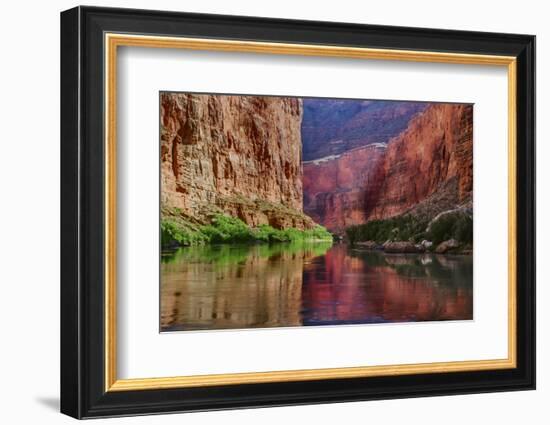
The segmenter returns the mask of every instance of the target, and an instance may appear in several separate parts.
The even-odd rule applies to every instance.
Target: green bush
[[[203,234],[195,229],[172,220],[163,220],[161,223],[161,245],[164,247],[193,245],[206,242],[208,238]]]
[[[305,230],[299,230],[294,228],[280,229],[276,229],[268,225],[262,225],[255,229],[254,230],[254,236],[256,241],[265,242],[290,242],[304,240],[326,240],[331,241],[333,238],[331,234],[323,227],[318,225],[311,229]]]
[[[276,229],[269,225],[264,225],[259,226],[258,228],[254,229],[254,234],[257,241],[264,242],[288,242],[289,240],[288,236],[286,235],[284,230]]]
[[[374,241],[380,244],[388,240],[397,241],[410,241],[418,243],[423,239],[431,240],[436,245],[444,241],[453,238],[463,244],[471,244],[473,240],[473,221],[471,217],[464,213],[460,212],[459,213],[443,215],[438,220],[431,224],[429,233],[425,231],[429,222],[410,215],[405,215],[382,220],[374,220],[367,223],[348,227],[345,231],[348,240],[352,244],[362,241]]]
[[[473,218],[463,213],[457,213],[455,214],[448,214],[441,217],[430,225],[429,239],[436,245],[446,240],[455,239],[462,244],[471,244],[473,241]]]
[[[242,221],[240,219],[224,215],[217,215],[212,219],[212,224],[200,228],[201,232],[207,236],[209,242],[214,243],[239,242],[249,242],[255,240],[253,231]]]
[[[177,226],[174,222],[168,221],[162,221],[160,230],[161,232],[161,242],[162,246],[168,246],[176,244],[180,244],[183,242],[183,238]]]
[[[367,223],[348,227],[345,231],[347,237],[351,244],[361,241],[374,241],[382,243],[388,240],[395,240],[404,241],[409,240],[417,242],[421,240],[425,235],[424,230],[427,224],[426,222],[410,215],[405,215],[383,220],[374,220]]]
[[[465,215],[463,215],[457,219],[453,227],[453,231],[455,239],[462,243],[467,244],[473,244],[473,218]]]
[[[318,225],[317,224],[314,228],[304,231],[305,237],[305,239],[315,239],[331,241],[333,240],[333,236],[332,235],[325,227]]]
[[[431,224],[429,235],[430,240],[436,245],[440,244],[442,242],[454,238],[454,232],[453,228],[456,220],[453,215],[447,215],[438,219],[438,220]]]
[[[294,228],[276,229],[268,225],[262,225],[257,228],[251,228],[238,218],[219,214],[213,217],[210,225],[194,226],[181,220],[162,220],[161,225],[161,242],[163,247],[193,245],[208,243],[242,243],[261,242],[265,243],[288,242],[307,240],[315,240],[332,241],[332,235],[323,227],[318,225],[311,229],[302,231]]]

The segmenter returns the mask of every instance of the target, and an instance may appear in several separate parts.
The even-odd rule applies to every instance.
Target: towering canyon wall
[[[304,211],[332,231],[341,232],[345,227],[375,219],[387,218],[409,212],[422,206],[427,214],[432,215],[470,200],[473,186],[473,131],[472,127],[473,109],[472,105],[444,104],[433,104],[412,118],[406,130],[386,144],[377,144],[354,149],[343,154],[304,163]]]
[[[314,222],[302,213],[301,123],[302,119],[302,102],[297,98],[162,93],[160,101],[161,115],[161,204],[164,210],[177,210],[187,217],[201,221],[214,209],[240,218],[252,227],[267,223],[278,228],[294,227],[301,228],[311,228]]]
[[[408,211],[419,203],[440,190],[450,190],[457,204],[465,202],[470,198],[473,188],[473,105],[435,104],[413,120],[405,131],[389,143],[385,158],[383,183],[379,188],[378,193],[373,193],[374,202],[372,209],[368,208],[368,218],[385,218],[401,214]]]

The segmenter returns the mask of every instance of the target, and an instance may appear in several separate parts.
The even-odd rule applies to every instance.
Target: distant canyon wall
[[[362,223],[368,221],[368,211],[366,206],[369,202],[369,191],[376,191],[382,183],[384,158],[386,149],[386,144],[373,144],[354,149],[337,156],[332,156],[303,163],[304,205],[304,211],[317,222],[334,231],[339,231],[351,224]]]
[[[304,114],[302,125],[303,158],[307,161],[338,154],[373,143],[386,143],[406,129],[411,117],[427,108],[427,102],[401,102],[377,100],[327,99],[304,98],[303,102]]]
[[[304,212],[332,231],[341,232],[345,227],[375,219],[387,218],[411,211],[418,205],[434,200],[429,206],[433,211],[466,202],[470,199],[473,187],[473,106],[454,104],[431,104],[428,108],[414,116],[405,130],[386,144],[374,144],[350,150],[342,154],[304,162]]]
[[[164,210],[177,210],[187,217],[201,221],[210,212],[217,210],[240,218],[252,227],[267,223],[278,228],[294,227],[308,228],[313,226],[313,222],[302,213],[303,206],[301,148],[301,127],[303,108],[299,98],[187,94],[179,93],[162,93],[160,101],[161,115],[161,204]]]

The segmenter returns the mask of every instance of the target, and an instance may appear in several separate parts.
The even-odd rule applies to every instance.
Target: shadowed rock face
[[[426,108],[427,103],[417,102],[406,102],[384,101],[323,99],[303,98],[304,116],[302,124],[303,158],[307,161],[325,157],[331,155],[338,155],[355,148],[361,147],[373,143],[386,143],[406,129],[409,122],[412,117]]]
[[[412,118],[405,131],[390,140],[388,144],[370,145],[320,160],[304,162],[304,211],[332,231],[341,232],[346,226],[363,223],[370,220],[386,218],[405,213],[420,205],[431,210],[437,214],[441,208],[450,208],[470,200],[473,186],[473,109],[472,105],[432,104]]]
[[[300,99],[279,97],[205,95],[174,93],[161,93],[161,203],[164,208],[177,208],[186,216],[199,220],[205,216],[205,210],[216,208],[241,219],[250,225],[270,224],[276,228],[296,227],[302,229],[312,227],[313,221],[302,214],[302,197],[301,138],[302,103]]]
[[[384,160],[386,148],[385,144],[372,144],[365,147],[354,149],[339,156],[325,159],[303,162],[304,175],[303,179],[304,189],[304,211],[317,222],[334,231],[339,231],[350,225],[367,222],[368,205],[373,197],[369,194],[373,191],[377,192],[379,187],[382,183]]]

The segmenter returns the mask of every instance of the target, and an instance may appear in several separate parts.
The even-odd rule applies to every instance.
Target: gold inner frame
[[[105,391],[121,391],[261,383],[362,377],[491,370],[515,368],[517,363],[516,354],[516,239],[516,83],[516,58],[512,56],[503,56],[365,48],[226,40],[151,36],[105,33],[105,55],[105,210]],[[116,369],[117,358],[116,291],[116,186],[116,155],[117,49],[121,46],[240,52],[293,55],[317,56],[400,61],[502,66],[507,68],[508,76],[508,356],[504,359],[371,366],[222,374],[128,379],[118,379]]]

